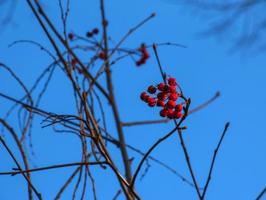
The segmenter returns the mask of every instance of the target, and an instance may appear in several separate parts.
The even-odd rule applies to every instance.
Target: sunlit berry
[[[179,112],[175,111],[173,115],[174,115],[174,118],[178,119],[182,117],[182,112]]]
[[[167,116],[169,119],[173,119],[174,117],[174,110],[168,109],[167,112]]]
[[[175,93],[171,93],[169,97],[170,100],[176,101],[178,99],[178,95]]]
[[[176,79],[171,77],[171,78],[168,79],[168,84],[171,86],[176,86],[177,84],[176,83]]]
[[[167,106],[170,108],[174,108],[176,105],[175,101],[171,100],[170,99],[167,103]]]
[[[150,107],[154,107],[156,104],[156,99],[152,98],[149,98],[148,100],[148,104]]]
[[[158,90],[163,91],[165,91],[167,89],[167,85],[164,83],[159,83],[157,87],[158,87]]]
[[[176,86],[169,86],[168,89],[169,92],[172,93],[176,93]]]

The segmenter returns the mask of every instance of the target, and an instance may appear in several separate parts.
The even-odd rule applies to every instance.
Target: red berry
[[[182,117],[182,112],[179,112],[175,111],[174,114],[174,118],[178,119]]]
[[[168,84],[171,86],[176,86],[177,84],[176,83],[176,79],[174,78],[169,78],[168,80]]]
[[[162,109],[160,112],[160,116],[162,117],[166,117],[168,113],[168,110],[166,109]]]
[[[73,40],[74,36],[74,34],[73,33],[69,33],[68,36],[69,40]]]
[[[167,103],[167,106],[170,108],[174,108],[176,105],[175,101],[171,100],[170,99]]]
[[[175,110],[178,112],[182,111],[183,107],[183,105],[182,104],[178,104],[177,106],[176,104]]]
[[[176,93],[172,93],[171,95],[170,93],[169,99],[175,101],[178,99],[178,95]]]
[[[146,101],[149,96],[146,92],[142,92],[140,96],[141,100]]]
[[[176,86],[169,86],[168,89],[170,93],[176,93]]]
[[[152,86],[149,86],[147,90],[150,94],[154,94],[156,91],[157,90],[156,87],[155,87],[151,85]]]
[[[162,107],[166,106],[165,105],[164,101],[160,100],[157,101],[157,106]]]
[[[103,60],[107,58],[105,52],[101,51],[98,55],[99,58]]]
[[[163,92],[161,92],[157,94],[157,98],[160,100],[164,101],[167,97],[167,93]]]
[[[167,85],[164,83],[159,83],[161,84],[157,84],[159,85],[157,86],[160,91],[165,91],[167,89]]]
[[[173,119],[174,117],[174,110],[168,109],[167,116],[169,119]]]
[[[148,100],[148,104],[150,107],[154,107],[156,104],[156,99],[152,98],[149,98]]]

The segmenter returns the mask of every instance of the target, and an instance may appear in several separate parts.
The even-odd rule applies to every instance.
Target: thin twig
[[[266,195],[266,186],[259,194],[256,198],[256,200],[261,200],[261,199],[264,195],[265,193]]]
[[[12,175],[12,176],[23,173],[31,172],[44,171],[54,169],[69,167],[75,166],[79,166],[96,165],[100,165],[107,164],[107,162],[103,161],[101,162],[79,162],[64,164],[53,165],[51,166],[37,168],[26,170],[15,171],[9,172],[0,172],[0,175]],[[19,169],[14,169],[17,170]]]
[[[212,173],[216,158],[218,152],[225,135],[230,124],[228,121],[225,125],[223,132],[216,148],[213,155],[211,164],[210,169],[209,171],[207,180],[202,193],[201,200],[203,200],[207,191],[209,185],[209,181],[210,183]]]
[[[20,165],[12,152],[5,142],[1,136],[0,137],[0,141],[8,152],[11,157],[17,166],[20,171],[22,171],[22,169]],[[22,174],[23,176],[26,180],[36,195],[39,200],[42,200],[41,192],[40,194],[37,190],[32,184],[28,177],[29,176],[26,176],[23,172]]]

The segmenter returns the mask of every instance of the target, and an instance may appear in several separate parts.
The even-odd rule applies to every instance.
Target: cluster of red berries
[[[145,44],[142,44],[140,48],[138,50],[141,54],[141,55],[140,59],[136,61],[136,65],[139,66],[145,64],[147,60],[149,57],[149,55]]]
[[[86,36],[89,38],[93,36],[98,34],[99,33],[99,29],[98,28],[94,28],[93,30],[86,33]]]
[[[162,107],[163,108],[160,112],[160,116],[163,117],[167,117],[170,119],[178,119],[182,117],[183,115],[182,110],[183,112],[183,104],[181,103],[177,104],[177,100],[178,100],[180,95],[177,91],[176,86],[177,86],[176,79],[174,78],[168,78],[167,83],[167,84],[163,83],[159,83],[156,87],[152,85],[147,88],[147,92],[142,92],[140,96],[141,100],[142,100],[148,104],[148,106],[153,107],[157,105],[158,107]]]

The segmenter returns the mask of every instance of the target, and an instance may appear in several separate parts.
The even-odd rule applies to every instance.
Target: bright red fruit
[[[176,105],[175,101],[171,100],[170,99],[167,103],[167,106],[170,108],[174,108]]]
[[[160,112],[160,116],[162,117],[166,117],[168,113],[168,110],[166,109],[162,109]]]
[[[169,86],[168,89],[170,93],[176,93],[176,86]]]
[[[176,101],[178,99],[178,95],[175,93],[171,93],[169,97],[170,100]]]
[[[169,119],[173,119],[174,117],[174,110],[168,109],[167,116]]]
[[[165,91],[167,89],[167,85],[164,83],[159,83],[157,87],[158,87],[158,90],[163,91]]]
[[[149,98],[148,100],[148,104],[150,107],[154,107],[156,104],[156,99],[152,98]]]
[[[176,79],[174,78],[169,78],[168,80],[168,84],[171,86],[176,86]]]
[[[178,104],[177,106],[176,104],[175,110],[178,112],[182,111],[183,107],[183,105],[182,104]]]
[[[173,117],[178,119],[182,117],[182,112],[179,112],[175,111],[173,115],[175,116]]]

